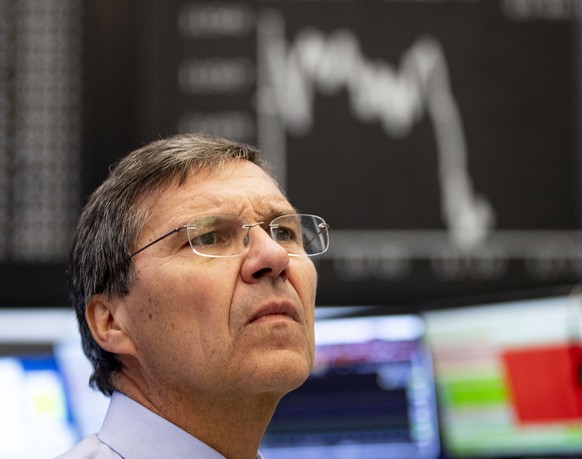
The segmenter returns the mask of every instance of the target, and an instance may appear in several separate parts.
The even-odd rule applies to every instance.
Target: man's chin
[[[256,371],[250,379],[253,380],[257,389],[261,388],[266,392],[278,392],[283,395],[300,387],[308,378],[312,368],[312,359],[301,353],[290,351],[278,351],[276,356],[269,356],[273,361],[264,360],[256,367]]]

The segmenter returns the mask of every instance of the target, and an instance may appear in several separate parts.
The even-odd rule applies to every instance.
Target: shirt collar
[[[201,459],[226,459],[222,455],[193,436],[121,393],[115,391],[111,398],[111,402],[98,437],[103,442],[125,459],[151,458],[168,457],[174,458],[195,457]],[[261,458],[260,454],[256,457]]]

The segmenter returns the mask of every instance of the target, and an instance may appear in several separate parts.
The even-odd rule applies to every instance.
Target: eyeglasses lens
[[[235,216],[213,216],[204,218],[187,227],[188,236],[191,247],[195,253],[208,257],[232,257],[241,255],[247,250],[250,243],[251,231],[255,225],[246,224],[243,220]],[[310,256],[317,255],[325,252],[329,246],[328,226],[321,217],[303,214],[293,214],[275,218],[268,226],[271,237],[288,251],[289,255]],[[259,225],[265,227],[268,225]]]

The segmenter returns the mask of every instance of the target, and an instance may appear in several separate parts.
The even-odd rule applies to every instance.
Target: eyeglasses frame
[[[196,225],[190,224],[186,224],[175,228],[158,238],[130,254],[128,258],[131,258],[170,236],[182,230],[194,227]],[[329,231],[330,226],[322,217],[311,214],[286,214],[274,217],[268,225],[267,225],[270,230],[275,228],[278,226],[272,224],[272,222],[280,218],[292,216],[302,216],[317,217],[323,221],[317,226],[322,229],[316,234],[312,240],[324,231]],[[209,258],[232,258],[244,255],[244,253],[233,255],[214,255],[204,254],[197,251],[191,246],[192,251],[197,255]],[[249,230],[245,238],[250,237],[250,231],[253,227],[258,226],[266,225],[266,222],[257,222],[255,223],[243,224],[241,228]],[[328,243],[324,251],[316,254],[296,254],[288,253],[289,256],[307,256],[309,257],[321,255],[327,251],[329,247],[329,235],[328,238]],[[268,231],[271,237],[273,234]]]

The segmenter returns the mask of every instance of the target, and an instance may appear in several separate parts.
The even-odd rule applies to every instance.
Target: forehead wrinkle
[[[296,212],[295,208],[292,206],[284,196],[264,196],[259,198],[251,204],[256,216],[263,218],[272,219],[282,215]]]
[[[141,206],[146,212],[147,218],[138,237],[140,240],[146,236],[150,241],[163,233],[187,224],[200,217],[211,215],[236,215],[240,217],[263,220],[273,219],[278,216],[297,212],[282,193],[255,194],[251,188],[243,196],[235,190],[230,193],[215,195],[206,193],[188,196],[174,214],[167,215],[167,208],[160,209],[159,202],[173,190],[180,188],[184,185],[175,183],[162,189],[154,190],[142,199]]]
[[[227,194],[220,196],[204,196],[204,202],[202,202],[199,209],[194,209],[193,212],[202,212],[198,215],[235,215],[243,218],[268,217],[274,217],[285,214],[297,212],[283,194],[254,194],[251,189],[243,196],[234,190],[231,194]]]

